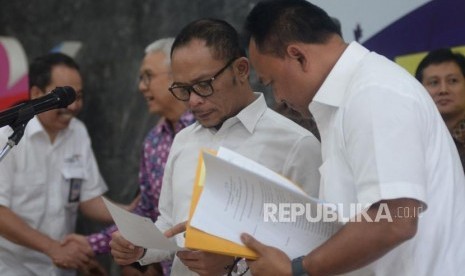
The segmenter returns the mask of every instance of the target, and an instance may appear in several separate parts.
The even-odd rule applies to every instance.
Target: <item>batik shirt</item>
[[[181,117],[179,121],[173,126],[164,118],[149,132],[144,140],[140,165],[139,176],[141,199],[137,206],[133,212],[139,215],[150,218],[155,222],[159,215],[158,205],[162,182],[164,169],[171,146],[175,135],[181,130],[194,122],[194,117],[190,112],[186,112]],[[111,241],[111,234],[118,229],[113,225],[98,233],[88,236],[88,240],[93,250],[97,254],[102,254],[110,252],[109,242]]]

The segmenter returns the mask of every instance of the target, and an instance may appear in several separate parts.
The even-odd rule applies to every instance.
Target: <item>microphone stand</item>
[[[13,130],[13,134],[9,136],[8,140],[6,144],[0,153],[0,163],[3,159],[14,146],[17,145],[23,136],[26,126],[30,119],[34,117],[35,112],[33,107],[29,106],[18,111],[18,116],[17,120],[13,123],[9,125]]]
[[[27,124],[27,122],[25,122],[15,127],[12,127],[14,132],[13,133],[8,139],[7,143],[6,144],[0,153],[0,163],[3,159],[14,146],[18,144],[24,133],[25,128]]]

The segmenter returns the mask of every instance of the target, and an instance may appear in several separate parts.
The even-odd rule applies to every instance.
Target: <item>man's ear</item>
[[[309,65],[307,57],[305,54],[305,53],[302,48],[298,45],[294,44],[289,44],[286,49],[286,53],[291,59],[295,59],[300,65],[302,69],[302,70],[307,71]]]
[[[32,86],[30,90],[30,97],[31,99],[35,99],[40,97],[44,95],[44,93],[40,88],[36,86]]]
[[[245,57],[240,57],[232,64],[234,64],[233,68],[236,75],[239,79],[243,81],[247,81],[248,79],[250,67],[248,59]]]

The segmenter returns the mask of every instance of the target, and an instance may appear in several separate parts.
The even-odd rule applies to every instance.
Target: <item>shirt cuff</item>
[[[170,260],[173,258],[174,252],[149,248],[146,252],[144,256],[140,259],[138,261],[140,265],[148,265],[148,264],[160,262],[166,260]]]

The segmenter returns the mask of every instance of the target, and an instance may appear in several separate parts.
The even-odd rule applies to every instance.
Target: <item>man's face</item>
[[[449,117],[462,116],[465,112],[465,79],[458,65],[452,61],[451,61],[430,65],[423,70],[423,74],[422,83],[425,87],[432,97],[443,117]]]
[[[37,115],[44,128],[48,133],[53,135],[69,126],[71,119],[79,113],[82,108],[82,80],[79,72],[75,69],[62,65],[55,65],[51,71],[51,82],[45,89],[45,91],[40,91],[30,96],[33,98],[37,98],[45,95],[57,87],[70,86],[76,91],[76,100],[66,108],[56,109],[41,113]]]
[[[241,109],[238,89],[240,89],[232,69],[234,62],[230,67],[226,68],[219,76],[212,81],[213,94],[207,97],[202,97],[192,92],[189,99],[186,103],[198,122],[203,126],[208,128],[213,127],[219,127],[227,119],[235,115]],[[193,40],[188,44],[174,50],[172,57],[172,69],[174,85],[190,85],[197,82],[211,79],[219,70],[225,66],[227,61],[214,59],[209,48],[205,46],[205,41]]]
[[[249,44],[249,53],[250,61],[256,72],[260,82],[266,86],[271,86],[275,100],[279,103],[286,103],[287,106],[298,112],[303,116],[306,117],[310,116],[308,105],[311,99],[309,93],[312,89],[307,86],[308,82],[309,81],[303,82],[302,74],[298,62],[287,57],[281,58],[268,54],[261,53],[252,38]]]
[[[140,69],[139,90],[143,95],[147,102],[150,113],[166,116],[166,114],[169,110],[178,106],[176,98],[169,92],[168,88],[172,82],[172,77],[170,67],[166,62],[166,58],[164,53],[160,51],[146,54],[142,62]]]

